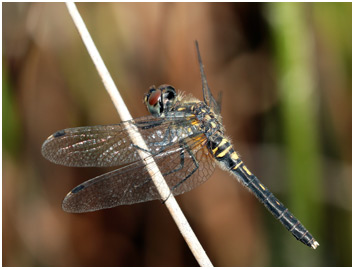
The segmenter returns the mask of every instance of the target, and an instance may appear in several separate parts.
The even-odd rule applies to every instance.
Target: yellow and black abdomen
[[[220,135],[215,135],[209,138],[209,148],[215,159],[221,163],[223,168],[233,173],[241,183],[249,189],[264,205],[283,225],[286,229],[290,231],[296,239],[309,246],[315,249],[319,245],[308,231],[280,201],[259,181],[257,177],[252,174],[243,163],[233,148],[229,140]]]
[[[215,136],[209,139],[209,149],[213,155],[215,159],[225,165],[226,170],[229,170],[236,165],[241,161],[238,156],[234,149],[229,140],[220,135],[215,135]]]

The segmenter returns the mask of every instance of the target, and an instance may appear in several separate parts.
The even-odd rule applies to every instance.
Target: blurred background
[[[226,132],[249,169],[285,204],[320,243],[318,250],[312,250],[296,240],[254,197],[226,172],[217,168],[210,180],[194,190],[177,198],[189,221],[214,265],[219,266],[352,266],[352,118],[352,53],[352,3],[79,3],[78,8],[133,117],[148,115],[141,99],[150,86],[167,83],[198,98],[203,98],[194,40],[198,40],[209,84],[214,95],[223,91],[222,114]],[[60,129],[79,126],[120,123],[119,118],[91,61],[64,3],[3,3],[2,102],[3,123],[2,254],[4,266],[198,266],[164,205],[159,200],[84,214],[70,214],[62,211],[61,203],[67,192],[83,181],[114,169],[90,168],[70,168],[52,164],[41,156],[41,145],[49,135]]]

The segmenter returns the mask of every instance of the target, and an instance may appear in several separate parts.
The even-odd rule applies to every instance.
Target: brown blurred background
[[[320,248],[313,250],[296,241],[266,210],[255,198],[227,173],[218,169],[205,184],[177,199],[214,265],[219,266],[351,266],[352,242],[351,210],[352,138],[351,104],[352,90],[351,3],[262,3],[79,3],[78,8],[133,117],[147,115],[141,99],[150,86],[166,83],[202,99],[201,85],[194,40],[198,40],[209,84],[214,94],[223,91],[222,114],[227,133],[250,170],[298,217],[320,243]],[[165,208],[159,201],[126,206],[85,214],[69,214],[61,211],[61,202],[67,192],[79,183],[112,169],[68,168],[50,163],[41,156],[41,145],[49,135],[60,129],[79,126],[120,123],[119,119],[71,19],[64,3],[3,3],[3,90],[2,94],[3,118],[3,266],[198,266]]]

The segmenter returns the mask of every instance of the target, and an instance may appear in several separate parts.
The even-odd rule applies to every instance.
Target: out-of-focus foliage
[[[223,91],[222,114],[227,133],[244,162],[294,214],[321,244],[317,250],[310,249],[295,240],[264,208],[255,198],[227,173],[218,169],[207,183],[177,199],[215,266],[350,266],[352,249],[351,204],[352,92],[351,3],[79,3],[78,8],[122,95],[135,118],[147,114],[142,102],[143,95],[151,85],[169,84],[200,99],[202,94],[194,40],[198,39],[209,84],[214,94]],[[61,210],[61,201],[71,188],[84,181],[112,169],[67,168],[49,163],[41,155],[41,145],[49,135],[60,129],[79,126],[116,123],[120,121],[63,3],[3,3],[3,258],[4,266],[193,266],[197,264],[163,205],[158,201],[116,208],[83,215],[67,214]]]
[[[22,137],[21,139],[20,119],[18,117],[17,105],[14,99],[13,93],[9,84],[7,72],[6,68],[3,68],[2,94],[2,98],[3,102],[2,105],[3,120],[2,124],[3,131],[2,136],[3,134],[3,149],[5,154],[16,155],[20,149]]]

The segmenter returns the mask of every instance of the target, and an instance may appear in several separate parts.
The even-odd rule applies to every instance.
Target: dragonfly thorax
[[[220,116],[219,116],[213,112],[211,108],[203,102],[198,102],[200,103],[196,104],[195,113],[197,118],[201,123],[203,127],[205,135],[209,138],[215,135],[215,134],[222,135],[223,135],[223,131],[224,129],[222,125],[220,120]]]
[[[203,102],[194,100],[191,102],[183,102],[183,100],[179,103],[172,109],[175,111],[184,113],[185,117],[188,118],[195,119],[195,123],[191,123],[194,125],[197,125],[201,132],[205,134],[208,139],[216,134],[223,135],[224,129],[221,123],[220,116],[215,113],[210,107]]]

